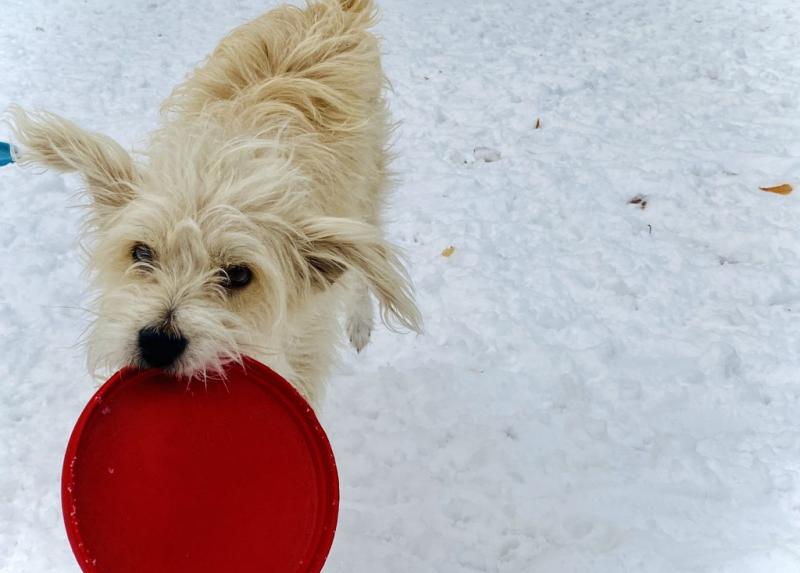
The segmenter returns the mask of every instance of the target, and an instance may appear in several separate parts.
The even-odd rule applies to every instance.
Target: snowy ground
[[[786,0],[494,1],[382,0],[385,64],[394,86],[392,109],[404,125],[399,133],[397,170],[404,176],[392,208],[391,236],[406,249],[428,329],[424,337],[377,334],[365,355],[347,354],[333,381],[324,420],[337,452],[344,492],[340,528],[326,571],[333,573],[630,572],[796,573],[800,566],[800,193],[786,197],[760,192],[759,185],[800,182],[800,4]],[[78,342],[90,318],[76,239],[80,214],[74,179],[6,168],[0,178],[0,572],[77,572],[63,531],[58,500],[61,456],[71,427],[93,389]],[[5,0],[0,17],[0,110],[11,103],[48,108],[135,146],[154,124],[159,101],[228,29],[261,12],[270,2],[51,0]],[[482,145],[502,154],[496,162],[476,161],[473,149]],[[646,195],[646,209],[627,203],[635,195]]]

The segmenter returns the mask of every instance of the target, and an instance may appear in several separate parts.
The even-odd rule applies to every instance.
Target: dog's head
[[[13,121],[22,164],[31,163],[82,174],[91,201],[89,259],[98,291],[98,313],[89,341],[90,362],[97,367],[117,368],[123,365],[156,366],[184,376],[202,376],[243,355],[267,355],[278,350],[265,347],[298,312],[302,312],[340,282],[345,274],[362,276],[381,304],[384,319],[417,330],[418,318],[404,271],[394,252],[374,226],[346,218],[321,217],[310,207],[309,180],[294,164],[291,153],[273,140],[225,140],[213,136],[213,125],[175,141],[157,140],[142,167],[135,164],[130,155],[111,138],[87,132],[55,115],[15,112]]]

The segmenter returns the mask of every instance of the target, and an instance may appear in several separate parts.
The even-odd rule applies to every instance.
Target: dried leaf
[[[444,257],[450,257],[455,251],[455,247],[451,245],[443,250],[441,254]]]
[[[535,126],[535,129],[540,129],[541,127],[541,123],[540,118],[537,118]]]
[[[774,193],[782,195],[788,195],[793,191],[793,187],[789,184],[781,184],[781,185],[769,187],[759,187],[762,191]]]

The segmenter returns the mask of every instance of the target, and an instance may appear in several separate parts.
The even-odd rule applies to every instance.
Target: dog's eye
[[[133,246],[131,253],[132,259],[136,262],[140,262],[149,263],[153,261],[153,253],[152,249],[148,246],[142,243],[138,243]]]
[[[231,289],[239,289],[248,285],[251,281],[253,276],[250,268],[244,265],[235,265],[224,268],[222,274],[222,283],[224,287]]]

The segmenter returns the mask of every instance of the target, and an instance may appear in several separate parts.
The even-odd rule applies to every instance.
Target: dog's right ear
[[[16,142],[19,146],[18,163],[23,164],[38,164],[64,172],[77,172],[83,176],[94,204],[100,214],[123,206],[133,197],[138,175],[131,157],[121,146],[108,136],[87,132],[71,122],[54,114],[43,112],[29,113],[14,107],[11,111],[11,123]]]

